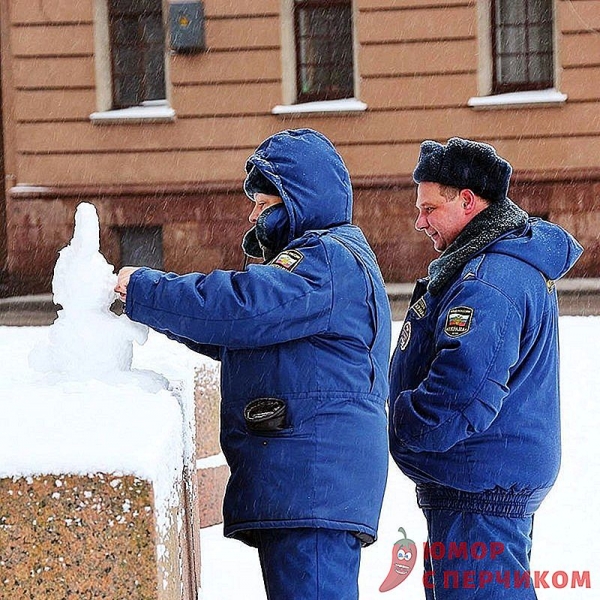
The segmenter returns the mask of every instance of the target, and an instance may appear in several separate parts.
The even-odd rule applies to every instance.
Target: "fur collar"
[[[498,238],[511,231],[525,226],[528,220],[528,214],[507,198],[503,200],[491,203],[487,208],[472,219],[458,236],[439,257],[431,262],[428,269],[429,275],[428,291],[433,295],[437,295],[446,285],[449,281],[472,257],[479,253]]]

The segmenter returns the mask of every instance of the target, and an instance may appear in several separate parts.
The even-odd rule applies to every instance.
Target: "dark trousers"
[[[268,600],[358,600],[358,579],[361,545],[358,539],[348,532],[335,530],[300,528],[296,529],[263,529],[254,531]]]
[[[536,596],[533,584],[533,578],[529,579],[531,545],[532,541],[533,515],[518,517],[497,516],[468,512],[433,509],[423,509],[428,525],[428,540],[429,552],[425,552],[425,593],[427,600],[534,600]]]

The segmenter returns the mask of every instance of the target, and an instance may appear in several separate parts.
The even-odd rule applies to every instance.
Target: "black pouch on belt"
[[[255,432],[274,432],[282,430],[286,428],[287,405],[284,401],[276,398],[259,398],[247,404],[244,410],[244,416],[248,429]]]

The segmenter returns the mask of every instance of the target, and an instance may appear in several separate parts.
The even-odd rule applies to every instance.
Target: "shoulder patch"
[[[303,259],[304,255],[300,251],[296,250],[287,250],[280,253],[270,264],[284,269],[292,272]]]
[[[446,334],[451,337],[458,337],[467,333],[471,327],[474,310],[473,308],[465,306],[452,307],[448,312],[444,329]]]
[[[423,318],[427,313],[427,305],[424,296],[423,296],[413,304],[409,309],[413,311],[418,319]]]

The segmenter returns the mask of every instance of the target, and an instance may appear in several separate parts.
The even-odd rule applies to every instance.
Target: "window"
[[[553,15],[552,0],[493,0],[492,4],[493,94],[544,89],[554,87]]]
[[[165,35],[162,8],[162,0],[109,0],[109,23],[112,69],[113,109],[117,109],[140,105],[146,101],[162,100],[166,97],[165,74]]]
[[[354,93],[353,37],[352,8],[352,0],[294,0],[294,21],[296,52],[296,97],[297,102],[306,102],[352,98]]]
[[[126,227],[120,228],[120,238],[121,266],[131,265],[132,266],[145,266],[157,269],[163,269],[162,227]]]

